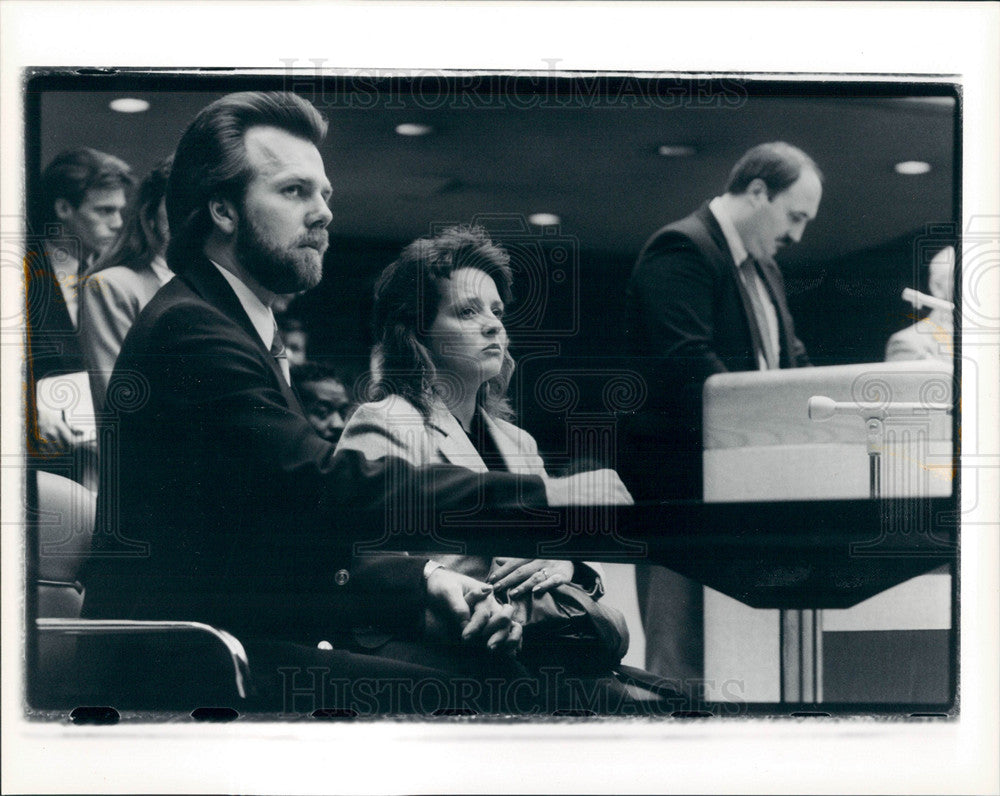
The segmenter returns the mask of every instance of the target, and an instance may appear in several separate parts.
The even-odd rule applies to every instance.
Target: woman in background
[[[89,373],[95,413],[104,409],[106,388],[124,338],[141,310],[159,289],[174,276],[164,258],[169,235],[164,198],[172,156],[159,163],[139,186],[134,202],[128,209],[118,237],[87,273],[80,289],[80,313],[79,334],[85,365]]]
[[[507,253],[492,243],[480,228],[453,227],[430,239],[419,239],[405,248],[399,259],[384,270],[375,287],[374,326],[376,342],[372,355],[373,396],[380,400],[359,406],[343,431],[338,448],[359,450],[371,460],[393,455],[417,466],[446,462],[482,472],[497,470],[541,476],[550,492],[576,487],[582,501],[609,504],[632,503],[627,491],[613,470],[589,472],[561,479],[549,478],[532,436],[509,421],[514,416],[505,394],[514,368],[503,320],[504,307],[511,299],[512,276]],[[516,604],[514,618],[522,622],[529,618],[531,598],[572,583],[595,601],[603,594],[599,566],[560,560],[497,558],[461,555],[435,555],[435,562],[492,584],[498,597]]]

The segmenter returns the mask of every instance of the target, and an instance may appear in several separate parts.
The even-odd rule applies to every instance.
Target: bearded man
[[[289,670],[315,682],[317,672],[349,684],[362,677],[412,684],[440,675],[422,654],[430,628],[467,647],[477,675],[502,666],[518,646],[521,628],[491,594],[491,587],[413,555],[354,555],[360,531],[347,517],[345,507],[378,507],[419,497],[438,510],[471,510],[484,498],[492,506],[565,505],[569,489],[558,480],[496,472],[485,479],[467,470],[448,466],[416,469],[392,458],[371,463],[353,451],[334,455],[334,445],[314,433],[289,382],[288,367],[271,308],[278,295],[306,291],[321,281],[332,190],[318,148],[327,124],[312,105],[293,94],[248,92],[226,96],[201,110],[179,142],[166,195],[171,238],[166,260],[177,275],[145,307],[125,339],[107,390],[108,415],[101,430],[101,479],[93,558],[85,575],[85,617],[201,621],[234,633],[244,641],[264,707],[284,710]],[[393,712],[416,709],[404,688],[382,695],[370,683],[364,709]],[[353,709],[351,693],[330,689],[336,704],[307,705]],[[612,502],[595,492],[592,502]],[[109,665],[109,677],[122,675]]]

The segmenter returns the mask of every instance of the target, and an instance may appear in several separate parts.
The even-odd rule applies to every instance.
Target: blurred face
[[[328,246],[327,226],[333,217],[327,204],[332,192],[319,151],[312,143],[274,127],[253,127],[245,135],[246,154],[254,172],[243,199],[236,237],[236,256],[242,266],[265,288],[274,293],[294,293],[314,287],[322,278],[322,258]]]
[[[429,346],[437,369],[457,376],[467,387],[476,389],[500,373],[508,341],[502,321],[504,307],[493,278],[478,269],[462,268],[454,271],[449,278],[440,282],[441,300],[437,314],[429,330]]]
[[[125,192],[121,187],[113,189],[88,189],[80,203],[75,209],[66,199],[57,199],[55,205],[56,214],[64,227],[65,236],[79,239],[83,256],[102,253],[115,238],[122,225],[122,211],[126,205]]]
[[[798,180],[785,190],[768,199],[763,181],[755,180],[747,190],[756,207],[741,231],[748,252],[759,260],[773,258],[779,250],[786,246],[800,241],[807,224],[816,217],[822,195],[822,186],[818,177],[812,169],[804,168]]]
[[[327,378],[319,381],[302,383],[300,390],[304,400],[304,410],[307,418],[320,436],[334,444],[339,438],[347,420],[346,414],[350,404],[345,388],[338,380]]]
[[[306,354],[307,336],[305,332],[301,330],[293,330],[282,333],[282,338],[284,343],[289,365],[303,365],[307,359]]]
[[[947,301],[953,301],[954,268],[955,254],[954,248],[949,246],[934,256],[929,265],[929,288],[932,295]]]

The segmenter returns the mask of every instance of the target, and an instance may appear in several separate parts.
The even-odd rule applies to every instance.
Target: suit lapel
[[[705,242],[710,242],[714,255],[731,281],[735,284],[750,334],[753,360],[755,365],[764,354],[763,341],[752,303],[743,280],[739,275],[738,264],[734,261],[724,234],[718,222],[706,203],[695,213],[696,217],[707,231],[701,247],[705,248]]]
[[[237,296],[225,279],[211,262],[202,257],[194,263],[180,276],[195,292],[238,324],[260,351],[278,383],[281,392],[289,406],[300,414],[304,413],[296,394],[286,380],[277,361],[265,346]]]
[[[82,355],[79,345],[77,330],[73,323],[54,269],[43,244],[39,242],[38,246],[26,254],[24,263],[28,297],[27,315],[33,374],[36,379],[41,378],[56,370],[83,370]],[[85,271],[85,265],[80,263],[80,272]]]

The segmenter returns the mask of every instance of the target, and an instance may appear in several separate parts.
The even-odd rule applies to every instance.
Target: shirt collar
[[[722,231],[735,264],[739,266],[749,255],[732,220],[728,214],[720,197],[716,197],[709,202],[708,207],[719,224]]]
[[[43,245],[46,257],[54,272],[61,271],[67,276],[82,276],[87,270],[86,263],[81,263],[71,252],[69,248],[57,245],[50,240],[45,240]]]
[[[214,261],[210,261],[219,271],[231,286],[263,343],[266,349],[270,350],[274,338],[275,322],[271,309],[262,303],[258,297],[236,276]]]
[[[162,256],[157,256],[150,262],[150,267],[154,274],[157,278],[161,285],[163,285],[170,281],[174,275],[173,271],[169,268],[166,262]]]

